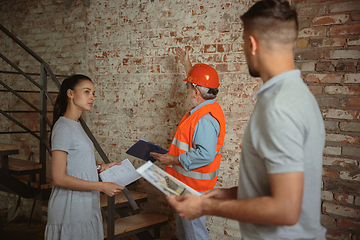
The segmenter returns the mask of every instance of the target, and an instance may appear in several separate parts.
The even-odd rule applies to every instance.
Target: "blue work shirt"
[[[180,163],[186,171],[190,171],[195,169],[201,167],[208,165],[212,163],[217,153],[216,148],[218,138],[220,131],[220,126],[218,121],[209,113],[201,118],[198,122],[195,128],[193,138],[193,146],[195,150],[181,154],[178,159]],[[214,103],[216,99],[210,99],[212,100],[207,100],[194,108],[189,112],[189,116],[190,115],[197,110],[203,106]]]

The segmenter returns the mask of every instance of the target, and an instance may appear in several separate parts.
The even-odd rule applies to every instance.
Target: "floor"
[[[28,218],[18,217],[14,220],[10,222],[7,222],[5,217],[2,217],[0,225],[0,240],[44,240],[44,234],[46,223],[45,221],[32,220],[28,228]],[[131,240],[138,239],[133,236],[131,237],[127,237],[119,240]]]
[[[14,220],[10,222],[6,222],[6,218],[2,218],[2,233],[0,228],[0,239],[3,240],[43,240],[44,238],[44,234],[46,223],[46,222],[39,221],[35,220],[32,220],[29,227],[27,226],[28,224],[28,219],[23,217],[19,217]]]

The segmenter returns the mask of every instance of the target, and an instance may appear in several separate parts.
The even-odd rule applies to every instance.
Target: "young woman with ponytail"
[[[93,144],[86,134],[78,121],[83,111],[90,111],[95,99],[94,92],[94,85],[89,77],[82,75],[73,75],[63,81],[55,103],[53,114],[53,123],[51,135],[52,159],[52,170],[53,186],[48,206],[48,221],[45,232],[45,240],[72,239],[78,239],[97,240],[104,239],[102,220],[100,209],[100,198],[99,191],[103,192],[108,195],[112,196],[122,191],[125,188],[115,183],[103,182],[98,182],[98,171],[97,171]],[[106,170],[116,164],[121,164],[116,162],[103,165],[100,171]]]

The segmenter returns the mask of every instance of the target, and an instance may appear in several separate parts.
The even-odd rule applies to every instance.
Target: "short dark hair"
[[[259,34],[259,38],[266,40],[271,40],[286,44],[287,43],[293,42],[297,39],[298,27],[297,13],[295,7],[291,6],[288,1],[284,0],[262,0],[255,3],[246,13],[241,16],[241,20],[243,21],[244,25],[244,31],[255,32]]]

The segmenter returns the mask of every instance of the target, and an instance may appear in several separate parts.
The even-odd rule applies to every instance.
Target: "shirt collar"
[[[212,100],[207,100],[203,102],[197,106],[193,108],[189,111],[189,115],[191,114],[200,108],[205,105],[214,103],[216,100],[214,99],[210,99]]]
[[[270,89],[278,84],[282,83],[283,82],[287,79],[288,79],[300,76],[301,74],[300,70],[299,69],[295,69],[293,70],[287,71],[277,75],[274,77],[270,79],[263,84],[258,91],[253,97],[254,100],[258,95],[260,97],[263,93],[269,89]]]

